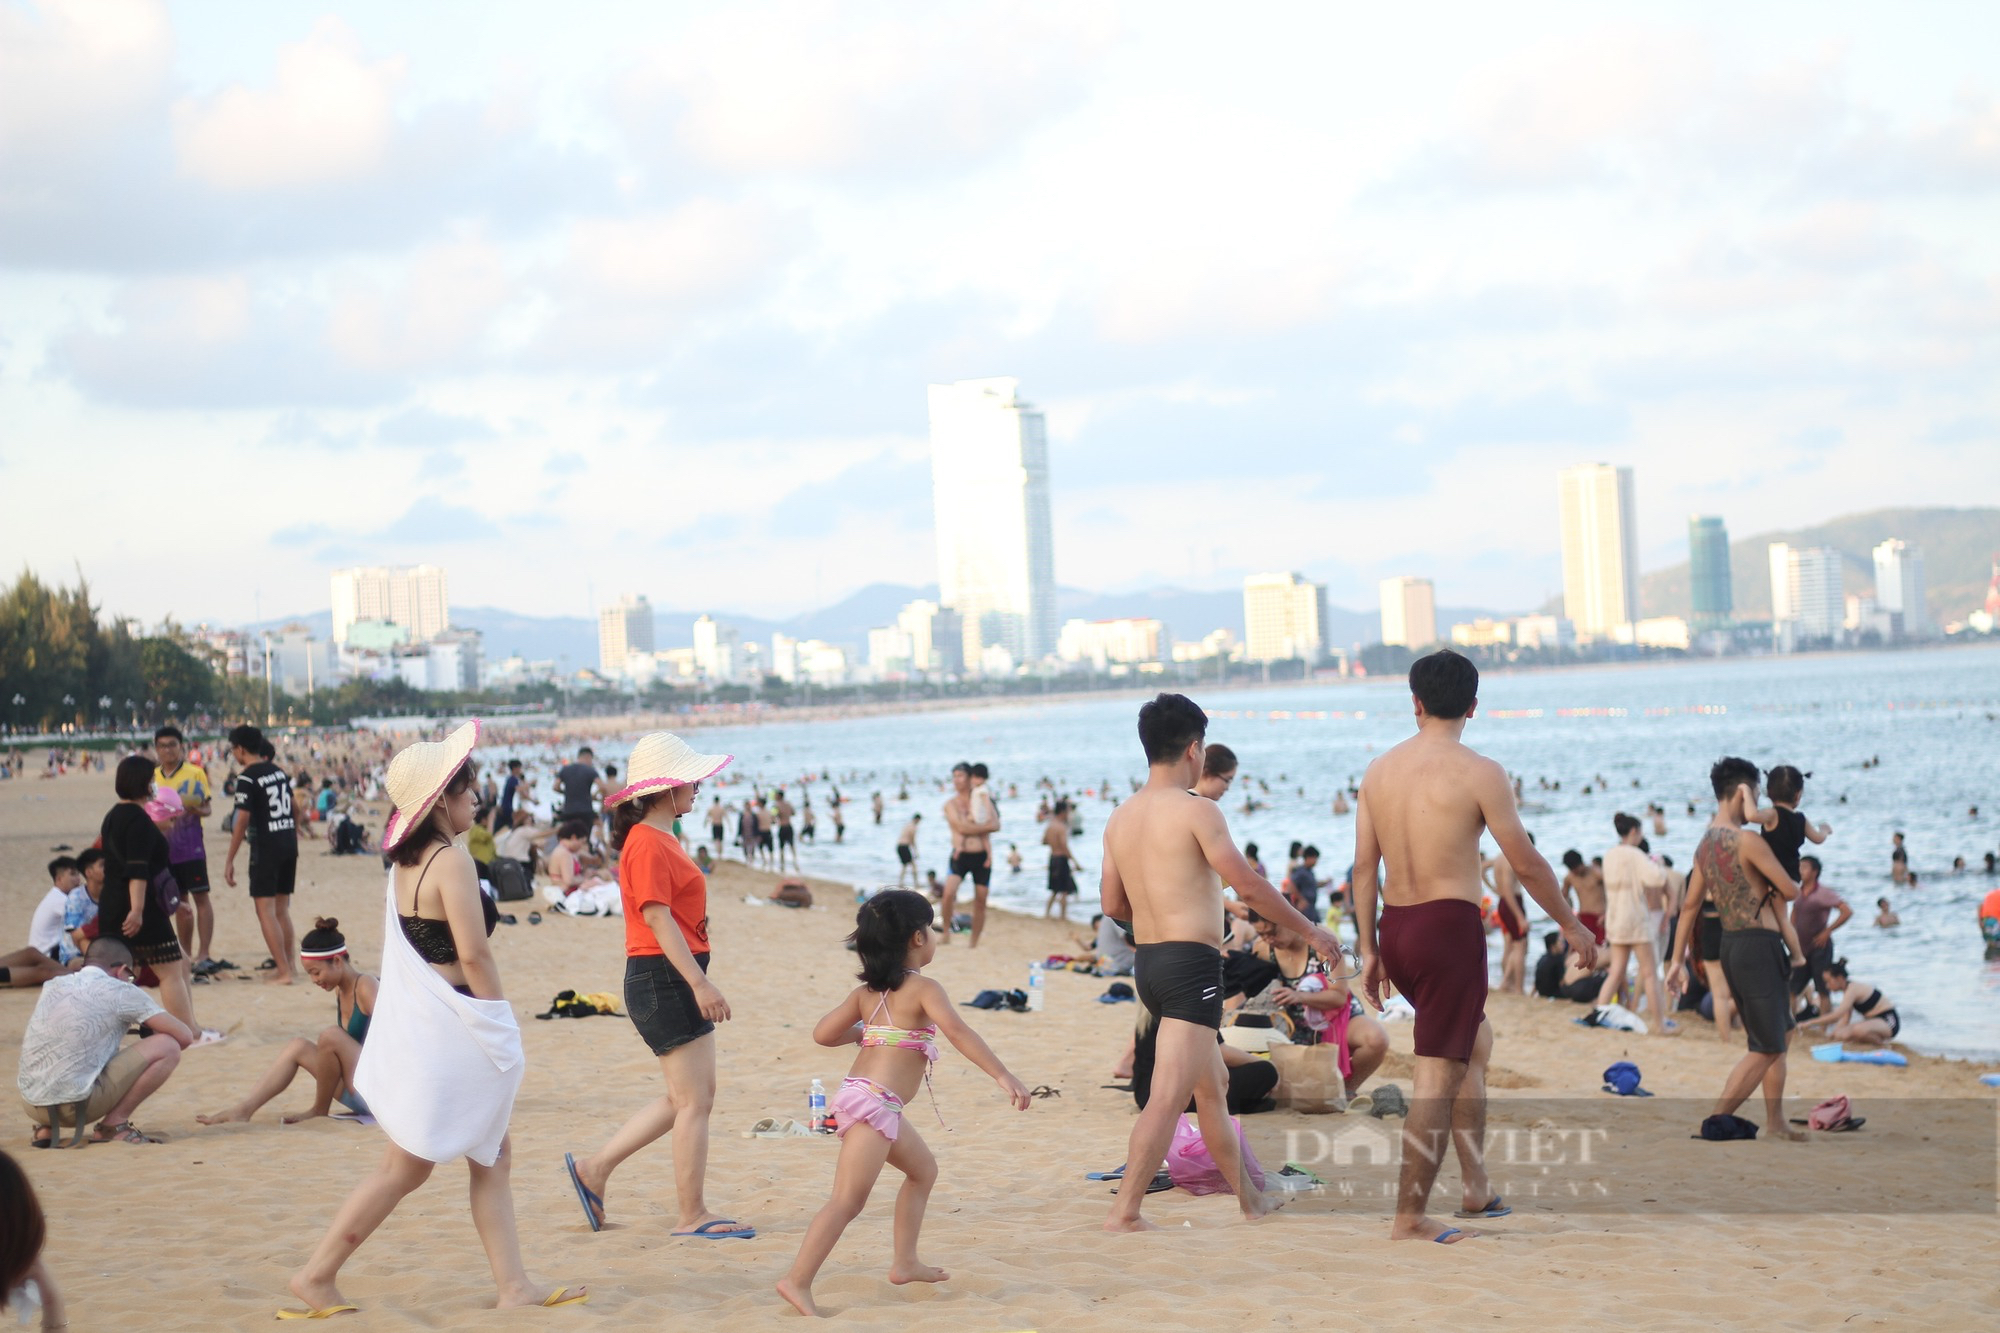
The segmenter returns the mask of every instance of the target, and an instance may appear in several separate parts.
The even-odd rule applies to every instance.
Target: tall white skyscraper
[[[624,674],[629,655],[633,653],[653,653],[655,644],[653,612],[648,601],[643,595],[628,595],[614,605],[601,608],[599,615],[599,642],[600,668],[606,676],[620,676]]]
[[[385,621],[408,628],[412,642],[427,642],[449,628],[447,579],[444,569],[430,565],[398,567],[357,567],[335,571],[331,580],[332,637],[335,644],[345,644],[349,627],[361,620]]]
[[[1639,618],[1638,569],[1633,472],[1629,467],[1594,464],[1562,469],[1559,474],[1559,497],[1565,612],[1581,638],[1606,637]]]
[[[1301,659],[1312,665],[1325,655],[1326,598],[1324,585],[1308,581],[1298,574],[1281,572],[1251,575],[1244,582],[1245,644],[1247,660],[1261,662]]]
[[[1775,542],[1768,547],[1775,636],[1782,643],[1788,635],[1793,643],[1837,638],[1845,625],[1846,611],[1842,584],[1843,558],[1835,547],[1801,548]]]
[[[999,377],[928,386],[940,600],[961,614],[963,657],[968,665],[988,660],[985,650],[998,646],[1017,663],[1037,661],[1056,651],[1058,632],[1046,436],[1043,414],[1019,398],[1017,378]]]
[[[1385,645],[1402,645],[1417,650],[1438,642],[1433,582],[1427,579],[1400,576],[1383,580],[1380,585],[1381,640]]]
[[[1923,554],[1921,549],[1908,546],[1901,540],[1891,538],[1873,548],[1877,606],[1888,614],[1897,634],[1906,638],[1930,637],[1931,624],[1927,609]]]

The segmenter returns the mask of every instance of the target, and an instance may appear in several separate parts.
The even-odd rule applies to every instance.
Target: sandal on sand
[[[1496,1195],[1482,1208],[1475,1210],[1459,1209],[1454,1211],[1453,1216],[1459,1219],[1495,1219],[1505,1217],[1512,1213],[1512,1207],[1505,1204],[1502,1196]]]
[[[783,1118],[765,1118],[759,1120],[748,1130],[743,1132],[745,1137],[764,1139],[779,1139],[793,1137],[812,1137],[809,1127],[795,1120]]]
[[[754,1239],[757,1233],[754,1229],[733,1220],[717,1219],[701,1225],[689,1231],[677,1231],[669,1233],[675,1237],[720,1240],[736,1238],[745,1239]]]
[[[299,1310],[295,1309],[279,1309],[275,1317],[279,1320],[319,1320],[331,1318],[342,1314],[359,1312],[359,1307],[349,1304],[341,1304],[318,1309]]]
[[[589,1300],[587,1289],[574,1296],[566,1297],[565,1294],[571,1289],[567,1287],[559,1287],[546,1299],[541,1303],[543,1308],[554,1308],[572,1305],[586,1304]]]
[[[604,1206],[602,1198],[583,1184],[572,1154],[566,1152],[564,1158],[566,1171],[584,1208],[590,1229],[594,1232],[600,1231],[604,1220]]]
[[[115,1126],[101,1126],[89,1136],[92,1143],[121,1142],[131,1144],[159,1144],[165,1141],[161,1138],[148,1135],[128,1121]]]

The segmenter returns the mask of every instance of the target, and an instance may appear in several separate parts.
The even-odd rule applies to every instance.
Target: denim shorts
[[[625,1007],[638,1032],[655,1055],[665,1055],[714,1031],[714,1024],[701,1015],[692,989],[662,955],[628,956],[624,987]],[[693,955],[705,975],[709,965],[709,953]]]

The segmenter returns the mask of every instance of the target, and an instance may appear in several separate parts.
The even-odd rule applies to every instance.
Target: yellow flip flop
[[[341,1304],[318,1309],[303,1310],[291,1309],[280,1309],[276,1314],[277,1320],[319,1320],[331,1318],[342,1314],[359,1312],[359,1307],[349,1304]]]
[[[569,1287],[558,1287],[541,1305],[546,1308],[553,1308],[572,1305],[578,1305],[587,1303],[589,1298],[587,1289],[582,1291],[578,1295],[565,1298],[565,1293],[569,1291]]]

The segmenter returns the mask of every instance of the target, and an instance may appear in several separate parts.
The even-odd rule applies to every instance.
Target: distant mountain
[[[1887,509],[1846,516],[1803,529],[1763,533],[1731,542],[1731,573],[1736,616],[1752,620],[1771,616],[1768,546],[1777,541],[1803,546],[1833,546],[1844,555],[1843,587],[1848,594],[1868,593],[1874,588],[1873,547],[1887,538],[1898,538],[1923,551],[1928,606],[1934,623],[1957,620],[1982,604],[1990,576],[1993,552],[2000,551],[2000,507]],[[1691,614],[1690,574],[1687,562],[1641,576],[1641,604],[1647,616]]]

